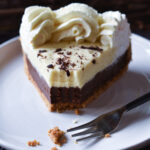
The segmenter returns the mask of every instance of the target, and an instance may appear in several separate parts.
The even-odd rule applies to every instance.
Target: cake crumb
[[[96,60],[94,58],[92,61],[93,64],[96,64]]]
[[[31,141],[28,141],[27,145],[28,143],[28,146],[36,147],[34,146],[40,145],[40,142],[39,142],[35,140]]]
[[[54,147],[52,148],[50,149],[52,150],[59,150],[55,147]]]
[[[49,130],[48,133],[48,135],[53,142],[58,145],[61,146],[65,143],[66,143],[67,140],[65,136],[64,135],[64,131],[61,131],[58,127],[54,127],[54,128]]]
[[[75,109],[75,113],[76,115],[80,115],[80,110],[79,109]]]
[[[106,133],[104,137],[107,138],[111,137],[109,133],[107,133],[107,135]]]

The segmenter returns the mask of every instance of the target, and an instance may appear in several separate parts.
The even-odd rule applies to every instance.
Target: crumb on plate
[[[106,133],[104,137],[107,138],[111,137],[109,133],[107,133],[107,135]]]
[[[51,150],[59,150],[55,147],[52,147]]]
[[[38,140],[34,140],[32,141],[28,141],[27,145],[28,143],[28,146],[36,147],[34,146],[40,145],[40,142],[36,141]]]
[[[80,115],[80,110],[79,109],[75,109],[75,113],[76,115]]]
[[[58,127],[54,127],[54,128],[49,130],[48,133],[48,135],[53,142],[58,145],[61,146],[65,143],[66,143],[67,140],[65,136],[64,135],[64,131],[61,131]]]

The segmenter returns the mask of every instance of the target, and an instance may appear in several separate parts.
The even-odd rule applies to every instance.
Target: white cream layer
[[[41,77],[45,79],[45,80],[49,86],[50,87],[54,86],[55,87],[77,87],[81,88],[85,85],[84,84],[91,80],[99,71],[101,71],[110,65],[115,61],[117,60],[118,49],[105,49],[101,52],[96,51],[87,49],[82,49],[81,46],[91,46],[90,44],[85,43],[80,45],[81,44],[71,43],[65,43],[51,44],[47,44],[41,47],[36,50],[30,49],[32,48],[22,42],[22,45],[24,52],[27,56],[33,66],[37,71]],[[59,58],[65,58],[64,60],[67,63],[69,59],[69,63],[67,70],[69,70],[70,76],[67,75],[66,71],[60,69],[61,65],[57,64]],[[38,55],[40,50],[47,50],[47,52],[40,53],[39,57]],[[100,48],[100,43],[96,43],[91,45],[94,46],[99,46]],[[61,46],[62,50],[63,51],[57,52],[55,50],[60,48]],[[47,66],[51,64],[55,67],[53,68],[48,68]],[[122,53],[123,53],[127,50],[125,49],[123,50]],[[71,53],[71,55],[67,55]],[[95,61],[93,64],[93,60]]]
[[[94,78],[96,74],[112,64],[114,62],[122,55],[123,55],[128,48],[130,43],[130,28],[125,15],[118,12],[114,12],[110,11],[102,14],[98,14],[94,9],[83,4],[71,4],[63,8],[53,11],[50,8],[46,7],[33,6],[26,9],[22,22],[20,30],[21,42],[23,50],[32,64],[38,72],[45,80],[50,87],[77,87],[81,88],[89,81]],[[63,70],[58,62],[59,58],[63,59],[64,56],[67,64],[68,60],[71,64],[67,66],[70,73],[70,76],[67,75],[66,71]],[[84,45],[86,47],[93,46],[93,47],[97,46],[103,49],[103,52],[94,51],[89,49],[83,49],[80,47]],[[64,55],[56,53],[55,50],[61,48],[64,54]],[[47,52],[42,53],[39,55],[39,50],[47,50]],[[53,68],[48,68],[47,66],[51,64],[55,67]],[[67,53],[71,52],[71,55],[67,55]],[[80,57],[84,57],[81,61]],[[93,60],[97,61],[93,64]],[[77,34],[71,34],[73,33],[79,33]]]

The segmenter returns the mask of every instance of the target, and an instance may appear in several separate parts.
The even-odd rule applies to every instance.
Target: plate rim
[[[16,36],[0,44],[0,48],[1,48],[8,45],[9,44],[14,42],[18,40],[19,38],[19,36]]]

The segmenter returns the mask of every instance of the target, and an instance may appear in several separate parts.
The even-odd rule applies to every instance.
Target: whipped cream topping
[[[103,23],[100,26],[100,41],[103,46],[108,47],[113,47],[117,49],[122,49],[119,51],[123,50],[126,47],[128,47],[130,42],[130,38],[129,38],[131,33],[130,29],[130,25],[128,23],[125,15],[120,13],[119,11],[109,11],[104,13],[99,17],[103,17],[102,18]]]
[[[70,41],[74,41],[78,43],[90,42],[93,43],[99,41],[102,46],[112,47],[116,47],[119,42],[117,41],[119,34],[120,30],[127,30],[126,35],[128,38],[130,35],[130,29],[125,15],[117,11],[112,13],[112,11],[101,14],[94,9],[84,4],[77,3],[73,3],[69,5],[54,11],[53,11],[48,7],[33,6],[26,8],[25,13],[24,13],[20,30],[20,35],[25,38],[27,42],[32,44],[33,47],[37,47],[42,45],[48,42],[53,43],[57,42]]]
[[[48,7],[34,6],[30,7],[29,7],[26,9],[25,10],[24,17],[23,15],[22,22],[20,32],[21,36],[23,34],[27,40],[28,41],[33,45],[33,47],[39,46],[46,42],[51,38],[51,34],[53,30],[54,27],[53,14],[52,10]]]
[[[57,42],[59,41],[68,39],[69,40],[74,40],[79,43],[80,42],[84,42],[84,40],[91,42],[95,42],[96,40],[96,36],[94,35],[98,35],[98,30],[99,28],[97,20],[98,20],[98,15],[97,11],[90,7],[84,4],[73,3],[63,8],[61,8],[55,11],[56,15],[56,19],[59,24],[56,28],[54,35],[54,41]]]

